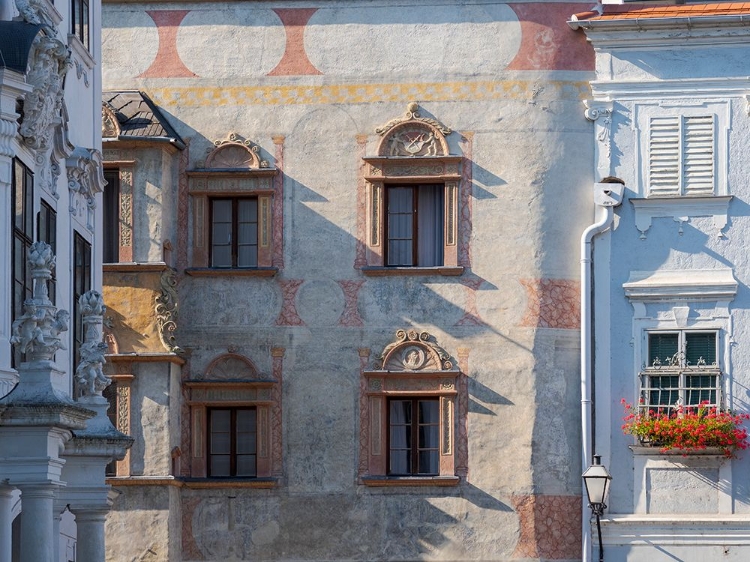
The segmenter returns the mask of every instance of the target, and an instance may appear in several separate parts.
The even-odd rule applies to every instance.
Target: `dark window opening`
[[[211,267],[220,268],[235,268],[258,267],[258,203],[257,198],[245,198],[241,199],[211,199]]]
[[[119,254],[120,221],[119,212],[120,187],[119,182],[119,170],[108,169],[104,171],[104,176],[107,183],[104,189],[103,196],[103,263],[116,263],[120,261]]]
[[[440,420],[438,399],[393,399],[389,400],[389,475],[439,475],[439,434]]]
[[[427,267],[443,265],[444,236],[443,232],[444,218],[444,185],[408,185],[406,186],[389,186],[386,191],[387,222],[386,227],[386,265],[391,266],[412,266]]]
[[[257,476],[256,451],[257,429],[256,408],[231,408],[225,409],[213,408],[208,410],[208,477],[253,477]]]

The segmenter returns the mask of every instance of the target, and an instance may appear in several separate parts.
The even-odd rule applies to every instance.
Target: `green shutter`
[[[697,366],[702,357],[708,367],[716,363],[716,333],[694,333],[688,332],[686,335],[686,362],[687,366]]]
[[[649,343],[648,367],[653,366],[656,359],[660,361],[661,365],[667,365],[669,361],[678,351],[678,333],[650,333],[648,337]]]

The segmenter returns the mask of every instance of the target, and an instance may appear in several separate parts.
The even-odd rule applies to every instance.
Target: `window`
[[[377,155],[364,157],[365,167],[363,198],[366,211],[361,230],[365,251],[356,265],[367,275],[402,275],[425,274],[460,275],[464,269],[459,264],[459,196],[463,183],[461,156],[450,155],[446,136],[452,131],[433,119],[420,117],[415,104],[410,105],[405,117],[393,120],[375,131],[383,137],[378,144]],[[462,228],[469,228],[468,222],[464,222]]]
[[[74,237],[73,299],[73,337],[74,341],[73,364],[74,371],[80,360],[80,347],[83,343],[85,339],[84,329],[79,301],[80,296],[91,289],[91,246],[79,233],[75,232]]]
[[[211,199],[211,267],[227,268],[258,267],[258,198]]]
[[[78,38],[83,45],[89,50],[89,0],[71,0],[71,34]]]
[[[229,408],[225,409],[211,408],[208,412],[208,477],[253,477],[257,476],[256,457],[256,442],[257,420],[255,408]]]
[[[33,241],[33,173],[19,160],[13,159],[12,196],[14,212],[13,227],[12,272],[13,285],[11,322],[23,314],[23,302],[32,296],[32,281],[27,261],[27,252]],[[23,358],[21,353],[14,348],[12,363],[14,367],[19,365]]]
[[[120,261],[119,251],[120,229],[119,203],[120,195],[120,171],[117,169],[105,169],[104,176],[107,183],[103,192],[103,263],[116,263]]]
[[[283,238],[282,201],[277,196],[283,188],[277,170],[259,157],[260,147],[232,133],[227,139],[215,141],[215,148],[209,153],[204,166],[188,172],[192,214],[190,239],[191,249],[190,261],[192,266],[185,273],[195,276],[234,275],[249,276],[273,276],[283,261],[281,243]]]
[[[722,404],[721,381],[721,373],[717,363],[717,331],[666,331],[664,332],[651,332],[647,333],[648,349],[648,362],[641,375],[641,406],[644,410],[667,413],[679,406],[697,406],[703,404],[720,408]]]
[[[56,213],[48,203],[42,200],[38,217],[38,240],[49,244],[54,254],[57,255],[56,234],[56,222],[57,220]],[[56,296],[56,268],[51,271],[51,278],[48,284],[48,292],[50,300],[54,303]]]
[[[369,486],[410,485],[456,485],[467,470],[466,421],[468,396],[464,376],[455,366],[447,352],[438,346],[430,334],[413,330],[398,330],[395,341],[387,346],[383,352],[382,364],[371,370],[363,370],[360,400],[360,449],[359,476],[362,483]]]
[[[443,265],[444,185],[417,185],[415,186],[388,186],[386,194],[388,214],[386,230],[388,234],[386,262],[388,266],[416,266],[427,267]]]
[[[211,478],[236,479],[241,487],[272,487],[282,473],[281,436],[281,379],[283,350],[272,348],[273,375],[269,377],[258,372],[248,358],[232,353],[219,356],[207,366],[206,371],[183,383],[188,392],[188,401],[190,408],[190,427],[189,442],[185,442],[182,452],[189,451],[189,461],[182,464],[183,475],[191,480],[188,485],[195,487],[204,486],[200,479]]]
[[[412,399],[389,399],[389,475],[439,475],[439,431],[440,427],[439,410],[439,400],[433,398],[423,399],[416,398]]]

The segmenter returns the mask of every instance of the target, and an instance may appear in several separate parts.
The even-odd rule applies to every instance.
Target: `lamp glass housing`
[[[600,458],[598,455],[594,457],[594,462],[582,475],[585,485],[589,503],[594,509],[606,507],[605,504],[609,490],[609,483],[612,478],[606,468],[600,464]]]

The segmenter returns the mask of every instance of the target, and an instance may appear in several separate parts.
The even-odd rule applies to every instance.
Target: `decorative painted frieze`
[[[28,361],[43,360],[52,360],[56,351],[60,349],[66,349],[60,334],[68,329],[69,312],[64,310],[58,310],[49,299],[47,282],[51,279],[51,273],[55,266],[55,257],[50,246],[43,242],[34,242],[28,250],[28,262],[33,282],[33,297],[24,301],[24,314],[13,322],[10,342],[27,355]]]

